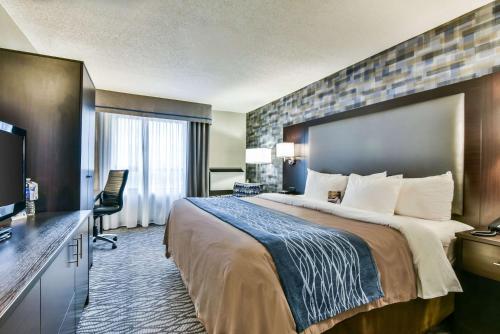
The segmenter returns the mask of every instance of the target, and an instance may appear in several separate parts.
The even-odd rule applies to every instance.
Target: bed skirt
[[[324,333],[327,334],[377,333],[391,334],[412,333],[424,333],[441,322],[454,312],[454,292],[442,297],[430,299],[422,299],[418,298],[407,302],[393,304],[358,314],[339,323],[329,330]]]

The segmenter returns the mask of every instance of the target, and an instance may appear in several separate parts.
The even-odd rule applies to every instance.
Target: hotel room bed
[[[197,315],[209,333],[296,333],[296,324],[285,295],[272,257],[263,245],[252,237],[184,199],[177,201],[171,211],[165,236],[167,254],[176,262],[196,309]],[[387,305],[419,300],[402,313],[401,308],[382,316],[386,318],[399,313],[404,318],[408,313],[423,312],[429,304],[416,297],[425,295],[426,300],[438,300],[432,297],[446,296],[449,291],[461,291],[452,269],[450,274],[451,265],[445,260],[449,268],[443,268],[444,274],[436,271],[435,276],[442,276],[435,283],[429,272],[433,265],[438,267],[443,264],[436,260],[434,264],[418,264],[407,238],[401,231],[377,220],[379,216],[356,212],[351,217],[363,219],[352,219],[345,215],[327,211],[333,204],[316,204],[298,197],[274,195],[243,199],[249,202],[298,217],[313,223],[348,231],[360,237],[368,244],[380,275],[380,281],[384,296],[367,304],[359,306],[312,325],[305,329],[303,333],[323,333],[344,320],[366,311],[375,310]],[[432,304],[434,321],[439,321],[452,311],[452,307],[436,307],[441,301]],[[446,233],[433,233],[433,238],[448,246]],[[420,320],[423,327],[433,323],[426,314]],[[440,246],[438,259],[446,258],[445,249]],[[456,230],[467,229],[467,225],[457,223]],[[408,322],[409,327],[422,328]],[[380,320],[372,325],[381,325]],[[362,326],[371,326],[365,322]]]
[[[452,313],[454,293],[462,290],[452,266],[454,234],[472,228],[449,217],[474,225],[478,223],[479,171],[481,165],[477,153],[480,141],[477,101],[481,101],[481,81],[476,80],[466,84],[458,84],[355,109],[345,113],[283,127],[283,141],[293,142],[304,152],[294,165],[283,164],[283,188],[294,186],[299,193],[307,193],[306,185],[310,170],[338,175],[370,175],[385,170],[390,175],[402,174],[405,178],[421,178],[446,174],[453,178],[453,195],[447,189],[446,198],[451,196],[446,218],[442,215],[430,220],[409,217],[397,214],[380,215],[377,207],[367,211],[354,209],[342,199],[342,205],[313,201],[309,197],[266,194],[244,200],[312,223],[355,234],[366,243],[379,274],[378,284],[384,295],[299,328],[294,302],[290,302],[290,290],[283,281],[282,261],[277,261],[265,243],[228,221],[187,199],[176,202],[171,212],[165,236],[168,254],[178,266],[200,319],[209,333],[294,333],[298,331],[304,333],[423,333]],[[430,207],[444,199],[439,195],[430,200]],[[386,197],[389,193],[382,191],[383,196],[374,195],[373,199]],[[338,141],[332,146],[332,133]],[[414,217],[429,217],[418,212]],[[344,190],[331,187],[327,190]]]

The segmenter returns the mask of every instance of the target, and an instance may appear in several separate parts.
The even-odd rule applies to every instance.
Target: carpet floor
[[[165,227],[152,225],[147,228],[123,229],[113,230],[118,236],[118,248],[113,250],[110,244],[100,241],[94,243],[94,259],[93,266],[90,272],[90,301],[83,314],[78,327],[78,334],[105,333],[115,334],[128,333],[171,333],[178,334],[205,333],[204,327],[196,317],[194,306],[183,283],[179,272],[174,263],[164,257],[163,233]]]

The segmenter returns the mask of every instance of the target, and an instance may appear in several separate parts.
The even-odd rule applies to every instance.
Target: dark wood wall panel
[[[487,78],[489,79],[485,84],[485,107],[482,111],[482,138],[481,161],[481,214],[480,221],[483,226],[488,224],[493,220],[500,217],[500,74]]]
[[[96,92],[93,83],[85,66],[82,66],[82,108],[81,115],[82,119],[81,124],[81,176],[80,174],[81,189],[80,208],[85,209],[92,209],[94,201],[93,181],[94,171],[94,152],[95,130],[95,98]]]
[[[290,141],[305,144],[306,148],[302,153],[303,159],[295,166],[283,165],[283,188],[296,187],[299,192],[303,192],[306,180],[308,131],[309,127],[348,118],[360,116],[460,93],[465,93],[464,184],[464,210],[463,215],[454,218],[474,226],[484,226],[500,215],[500,85],[500,73],[494,73],[483,77],[437,88],[432,90],[414,94],[379,103],[290,126],[283,128],[283,141]],[[332,157],[332,167],[336,158]],[[338,138],[334,141],[339,142]]]
[[[462,218],[455,218],[463,222],[474,226],[479,225],[480,215],[480,196],[481,174],[480,166],[481,160],[481,108],[484,103],[484,81],[472,81],[470,86],[466,85],[468,89],[460,85],[459,89],[465,92],[465,110],[464,119],[465,123],[464,142],[464,193],[463,204],[464,206]],[[477,101],[480,101],[478,106]]]
[[[81,106],[82,62],[62,59],[8,50],[0,48],[0,120],[13,124],[27,130],[27,177],[33,178],[40,185],[40,197],[37,203],[37,211],[58,211],[80,209],[81,119]]]

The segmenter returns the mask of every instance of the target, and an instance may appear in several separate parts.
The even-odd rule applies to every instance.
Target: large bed
[[[168,255],[172,257],[180,270],[200,319],[209,333],[296,333],[294,320],[281,286],[272,257],[263,245],[250,236],[184,199],[176,202],[171,212],[165,239]],[[306,219],[314,223],[346,230],[361,237],[368,243],[378,268],[384,293],[384,297],[310,326],[302,333],[323,333],[342,321],[359,313],[397,303],[406,302],[417,298],[419,277],[415,271],[413,255],[405,236],[396,229],[384,224],[384,217],[366,216],[364,212],[354,210],[342,212],[344,217],[328,212],[329,203],[324,206],[326,210],[320,210],[321,203],[276,194],[259,197],[240,199],[268,208]],[[432,251],[433,241],[439,243],[440,251],[438,264],[451,271],[451,265],[448,261],[443,247],[448,246],[455,231],[469,229],[467,225],[456,222],[454,227],[451,222],[442,222],[452,229],[441,228],[441,239],[436,234],[428,237],[436,237],[420,247],[421,252]],[[435,317],[442,319],[452,311],[449,307]],[[426,227],[423,220],[422,229],[416,228],[411,231],[417,233]],[[366,223],[375,219],[382,219],[377,223]],[[445,287],[453,290],[457,287],[452,284]],[[428,280],[433,277],[421,277]]]
[[[270,194],[240,199],[182,199],[175,203],[170,214],[165,235],[167,254],[177,265],[195,306],[198,318],[202,321],[208,333],[298,333],[422,333],[453,313],[453,294],[462,290],[453,268],[455,233],[483,224],[483,217],[479,212],[478,194],[488,186],[482,184],[480,160],[487,161],[477,153],[481,143],[481,116],[475,112],[484,99],[484,85],[491,77],[453,85],[348,112],[341,116],[333,116],[284,128],[284,139],[305,147],[304,153],[295,166],[283,164],[283,187],[293,186],[300,192],[304,192],[308,168],[328,173],[357,173],[366,175],[386,170],[391,174],[402,174],[406,177],[416,178],[452,172],[455,189],[453,196],[453,219],[435,221],[404,216],[381,214],[342,206],[301,196]],[[258,217],[280,217],[280,224],[295,220],[337,232],[342,231],[364,241],[376,266],[381,294],[353,307],[348,307],[304,326],[297,319],[298,315],[283,273],[283,263],[265,240],[242,228],[240,223],[252,223],[249,216],[247,222],[239,222],[238,207],[254,210]],[[338,134],[348,141],[330,140],[332,133]],[[371,129],[367,137],[363,137],[366,127]],[[332,274],[340,287],[339,275]],[[269,218],[266,224],[272,226],[274,218]],[[411,118],[411,126],[404,125]]]

